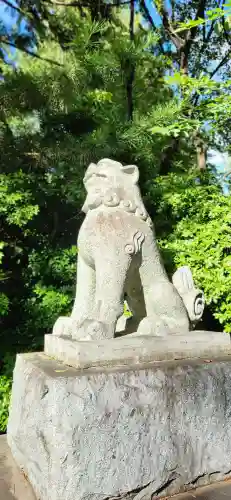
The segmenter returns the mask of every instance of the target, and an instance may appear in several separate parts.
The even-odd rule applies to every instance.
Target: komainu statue
[[[125,328],[125,333],[133,331],[133,335],[148,335],[163,336],[171,334],[184,334],[193,328],[202,315],[204,307],[203,293],[195,288],[189,267],[179,268],[174,275],[171,284],[161,260],[152,223],[143,203],[138,185],[139,173],[137,166],[133,165],[124,166],[120,163],[106,158],[95,164],[90,164],[83,179],[87,194],[83,209],[86,215],[78,236],[78,255],[76,295],[71,317],[60,317],[54,325],[53,334],[61,336],[69,336],[77,340],[97,340],[114,338],[117,327],[117,323],[123,314],[124,296],[132,313],[132,319],[128,321],[130,330]]]

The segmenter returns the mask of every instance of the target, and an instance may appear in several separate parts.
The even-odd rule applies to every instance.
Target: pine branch
[[[147,6],[145,2],[145,0],[140,0],[140,6],[143,11],[145,18],[146,18],[153,29],[156,29],[156,27],[152,17]],[[158,40],[158,45],[160,50],[163,55],[167,54],[166,53],[160,40]]]
[[[44,0],[44,2],[48,3],[55,6],[75,7],[77,7],[84,8],[82,7],[91,8],[92,6],[93,5],[89,2],[73,1],[68,3],[64,2],[55,1],[51,0]],[[105,3],[105,7],[118,7],[118,4],[112,3]],[[120,3],[120,6],[127,5],[131,4],[130,3],[130,0],[126,0],[126,1]]]
[[[31,50],[24,47],[20,47],[16,44],[8,40],[4,37],[1,37],[0,35],[0,43],[2,43],[9,46],[19,50],[25,53],[30,56],[45,62],[55,65],[59,67],[63,67],[63,65],[58,62],[48,58],[42,57],[32,51]]]
[[[152,27],[153,28],[155,28],[155,24],[151,15],[147,6],[145,2],[145,0],[140,0],[140,6],[142,10],[143,8],[143,11],[148,21]]]
[[[215,75],[221,68],[222,67],[224,66],[229,59],[231,54],[231,49],[229,49],[229,50],[217,66],[213,71],[214,72],[210,73],[210,78],[212,79]]]

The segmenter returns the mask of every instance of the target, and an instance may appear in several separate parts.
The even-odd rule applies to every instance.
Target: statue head
[[[87,192],[87,196],[82,210],[86,213],[90,210],[96,208],[102,204],[113,207],[118,206],[122,202],[126,203],[130,202],[131,206],[133,206],[134,210],[142,204],[143,205],[139,189],[137,184],[139,177],[139,171],[137,166],[133,165],[124,166],[119,162],[108,159],[102,159],[97,164],[91,163],[86,171],[83,182]]]

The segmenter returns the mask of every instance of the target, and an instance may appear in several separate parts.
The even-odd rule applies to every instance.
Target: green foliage
[[[39,252],[33,251],[29,258],[29,264],[25,276],[27,282],[30,289],[30,294],[23,304],[25,318],[24,329],[26,333],[32,329],[36,332],[40,333],[42,337],[44,332],[50,332],[54,323],[59,315],[66,315],[70,312],[75,291],[76,275],[76,264],[77,254],[75,245],[69,248],[60,249],[62,248],[53,249],[48,247]],[[39,345],[41,341],[40,337],[37,339],[33,337],[32,342],[32,347]],[[30,280],[35,283],[33,287]]]
[[[0,432],[5,432],[6,430],[8,415],[8,409],[10,401],[11,389],[12,382],[11,378],[9,378],[5,376],[0,376]]]
[[[216,7],[210,10],[206,10],[205,17],[200,17],[197,19],[192,19],[186,22],[179,23],[178,28],[174,31],[180,32],[196,27],[203,25],[207,23],[217,21],[215,25],[215,29],[217,30],[219,34],[222,29],[222,25],[219,21],[223,18],[225,19],[225,29],[230,30],[231,26],[230,24],[231,8],[231,2],[228,1],[224,3],[222,7]]]
[[[7,423],[8,417],[8,411],[10,402],[12,382],[12,374],[15,362],[15,356],[9,353],[6,353],[3,359],[4,375],[0,375],[0,433],[6,432]]]
[[[9,300],[7,296],[3,293],[0,293],[0,316],[4,316],[7,315],[9,308]]]
[[[219,124],[230,119],[231,115],[231,97],[229,93],[230,89],[231,79],[224,82],[217,82],[202,74],[198,78],[194,78],[176,71],[173,76],[165,77],[165,81],[170,85],[174,85],[179,97],[171,102],[166,109],[161,108],[159,111],[157,106],[154,112],[153,119],[155,126],[150,129],[151,133],[169,137],[183,137],[193,141],[197,132],[201,134],[215,144],[216,140],[215,135],[217,132]],[[199,101],[197,106],[195,107],[194,103],[195,97]],[[207,130],[209,128],[209,134],[205,134],[205,122]]]
[[[32,195],[30,191],[25,191],[25,185],[27,181],[26,176],[21,172],[23,171],[18,171],[17,174],[0,175],[0,216],[5,217],[6,221],[10,224],[16,225],[20,227],[25,226],[38,212],[38,205],[34,205],[29,203]]]
[[[164,178],[158,178],[155,189],[161,198],[158,214],[162,219],[162,235],[165,217],[165,236],[160,239],[161,247],[173,272],[173,267],[189,265],[192,270],[195,281],[204,291],[207,304],[226,332],[231,332],[231,318],[230,314],[231,294],[231,197],[223,195],[218,185],[205,179],[200,179],[193,174],[189,176],[172,174]],[[167,225],[167,215],[171,212],[171,229]]]

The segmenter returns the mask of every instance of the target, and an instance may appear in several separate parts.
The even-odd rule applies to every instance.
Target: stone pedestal
[[[76,341],[66,337],[61,337],[54,335],[45,335],[45,343],[44,350],[47,355],[74,367],[82,369],[96,367],[129,366],[147,362],[200,358],[221,355],[231,351],[230,335],[223,333],[204,331],[194,331],[183,335],[172,335],[164,337],[144,336],[133,334],[114,339],[95,341]]]
[[[39,500],[95,500],[122,499],[147,500],[189,489],[199,484],[205,484],[227,477],[231,474],[231,355],[190,360],[166,361],[151,361],[131,366],[113,366],[76,369],[50,358],[45,353],[18,355],[14,373],[14,380],[8,431],[8,442],[16,462],[25,471]],[[227,353],[231,352],[227,345]]]

